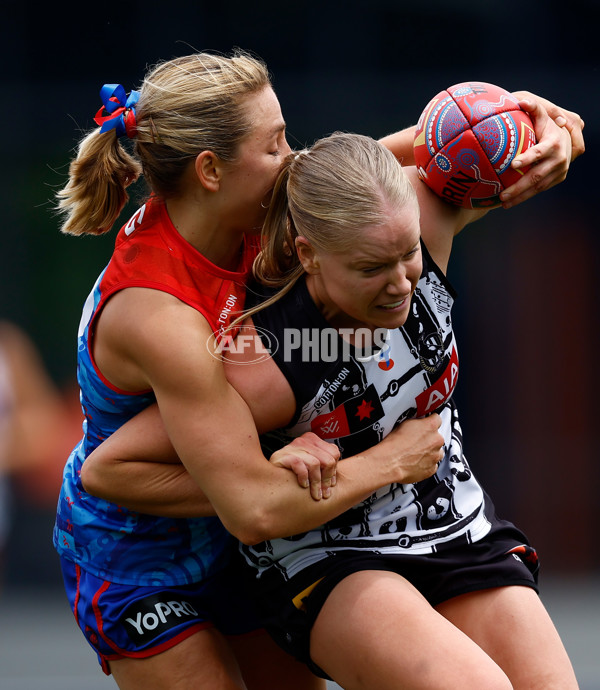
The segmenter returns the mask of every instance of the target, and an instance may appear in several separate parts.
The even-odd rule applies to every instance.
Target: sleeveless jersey
[[[98,279],[84,306],[78,334],[78,376],[81,403],[84,414],[83,437],[71,454],[65,467],[53,538],[55,547],[61,556],[74,562],[97,577],[122,584],[139,585],[177,585],[198,582],[225,565],[231,548],[231,538],[216,517],[189,519],[162,518],[138,513],[86,493],[80,480],[82,463],[92,450],[124,423],[155,400],[152,391],[133,393],[121,390],[110,384],[95,366],[91,346],[96,319],[107,300],[118,291],[130,287],[146,287],[167,292],[196,309],[205,317],[215,333],[222,331],[243,308],[246,284],[259,243],[258,238],[245,242],[237,271],[226,271],[212,264],[181,237],[172,224],[162,201],[152,198],[134,214],[119,232],[111,260]]]
[[[258,577],[290,579],[299,571],[335,552],[346,550],[428,554],[458,541],[469,542],[481,539],[490,530],[483,493],[463,454],[461,431],[452,395],[457,380],[459,363],[450,315],[455,293],[422,244],[423,268],[404,327],[385,332],[381,347],[365,354],[342,340],[315,336],[332,330],[310,297],[305,281],[300,281],[290,293],[271,306],[253,315],[254,324],[296,394],[296,414],[288,428],[265,437],[265,446],[270,450],[309,430],[340,447],[344,459],[378,443],[404,420],[437,412],[442,420],[440,431],[445,441],[445,455],[435,476],[414,484],[393,484],[379,489],[366,500],[319,528],[300,535],[241,547],[248,563],[256,569]]]

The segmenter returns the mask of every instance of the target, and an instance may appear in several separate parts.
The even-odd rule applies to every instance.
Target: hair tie
[[[294,161],[296,161],[300,158],[308,155],[309,151],[308,149],[302,149],[296,153],[294,157]]]
[[[94,121],[101,126],[100,132],[104,133],[114,128],[118,138],[124,136],[134,138],[137,130],[135,105],[139,98],[139,92],[132,90],[128,97],[123,86],[119,84],[105,84],[100,91],[100,95],[103,105],[96,114]]]

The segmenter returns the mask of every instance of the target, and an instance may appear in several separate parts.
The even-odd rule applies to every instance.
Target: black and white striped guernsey
[[[423,246],[423,270],[411,303],[410,315],[402,328],[386,331],[382,346],[367,353],[337,341],[337,357],[331,357],[331,341],[326,357],[306,357],[315,353],[315,332],[331,329],[312,300],[303,279],[280,301],[253,316],[255,325],[273,351],[273,357],[291,385],[296,397],[296,413],[289,427],[263,438],[268,451],[309,430],[340,447],[343,459],[375,445],[404,420],[437,412],[443,421],[440,430],[445,440],[445,455],[436,474],[428,480],[408,485],[395,484],[383,487],[361,503],[316,530],[284,539],[277,539],[251,546],[242,546],[242,552],[259,577],[265,573],[288,580],[304,568],[338,550],[365,550],[389,553],[431,554],[457,542],[471,543],[488,534],[493,511],[471,471],[463,453],[462,434],[452,394],[456,385],[459,363],[451,316],[455,292]],[[291,347],[285,329],[306,334],[308,347]],[[263,288],[251,289],[247,292],[255,302],[271,294]]]

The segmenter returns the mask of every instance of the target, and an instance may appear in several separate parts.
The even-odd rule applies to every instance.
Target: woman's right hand
[[[435,413],[426,417],[406,420],[395,429],[376,447],[386,452],[387,460],[391,465],[390,470],[395,478],[394,482],[406,484],[418,482],[433,476],[437,470],[438,464],[443,458],[445,453],[444,438],[439,431],[441,424],[441,417]]]

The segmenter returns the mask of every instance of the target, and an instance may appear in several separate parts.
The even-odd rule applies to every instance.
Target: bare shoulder
[[[169,294],[161,291],[145,288],[127,288],[115,294],[107,303],[98,319],[94,340],[93,351],[96,362],[103,374],[115,385],[126,390],[138,390],[154,387],[154,379],[158,376],[176,376],[190,362],[200,365],[213,366],[217,364],[222,369],[222,364],[210,356],[208,346],[212,332],[207,320],[195,309]]]

